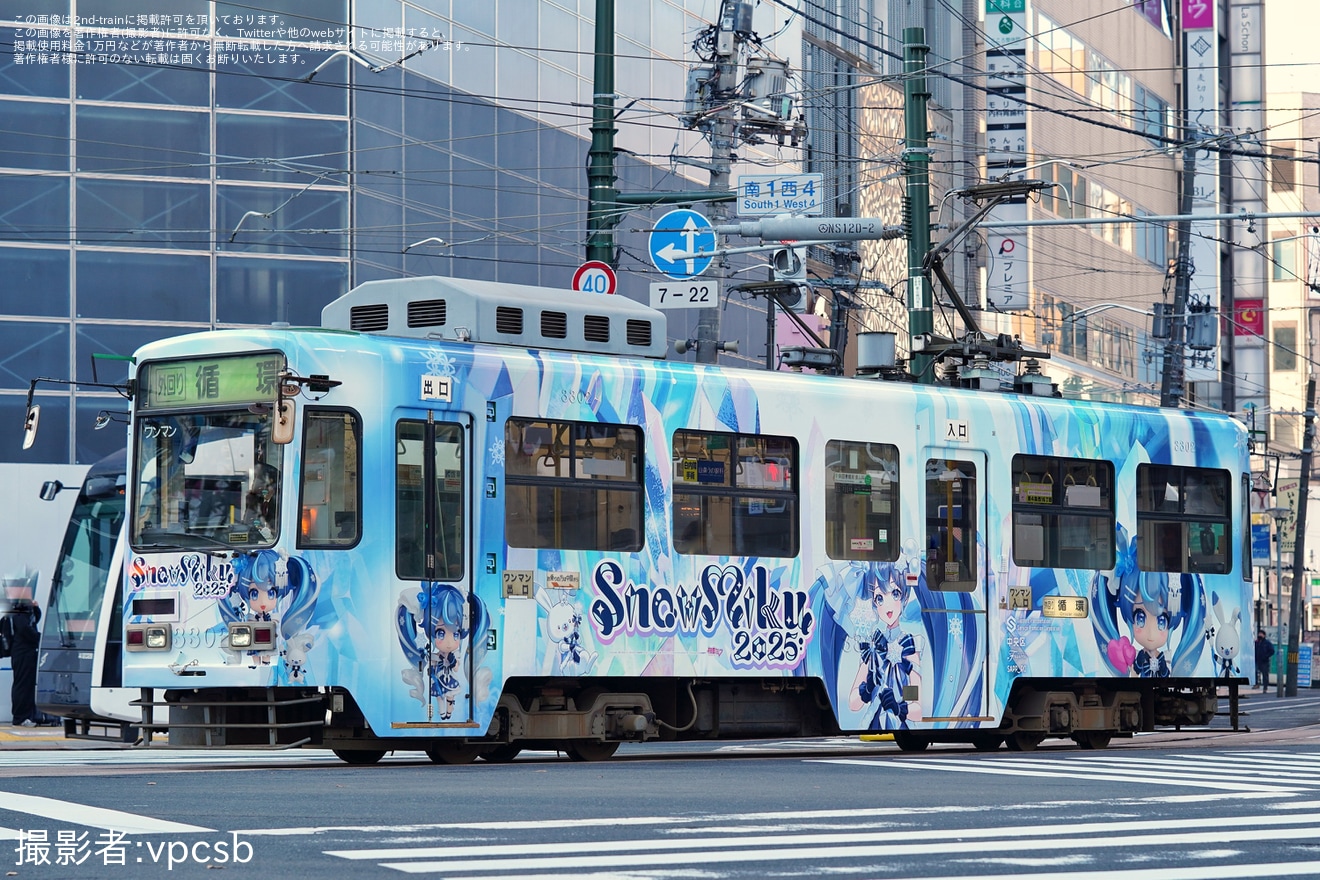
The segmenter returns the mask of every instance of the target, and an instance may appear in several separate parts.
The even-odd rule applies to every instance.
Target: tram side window
[[[1250,582],[1253,576],[1252,557],[1250,500],[1251,496],[1251,488],[1250,477],[1244,473],[1242,477],[1241,494],[1241,507],[1240,512],[1242,525],[1241,552],[1241,568],[1243,580]]]
[[[826,444],[826,533],[827,553],[831,558],[865,561],[893,561],[898,558],[900,543],[898,527],[899,492],[897,447],[887,444],[833,440]]]
[[[927,585],[931,590],[972,591],[975,587],[977,578],[976,555],[976,512],[978,504],[977,469],[975,462],[940,458],[927,460],[925,467],[926,503],[926,571]]]
[[[679,555],[796,557],[799,547],[799,493],[797,479],[798,446],[795,439],[787,437],[694,431],[676,431],[671,452],[674,475],[672,540]]]
[[[1013,511],[1013,561],[1020,566],[1100,570],[1113,568],[1115,559],[1114,541],[1115,527],[1114,475],[1112,463],[1105,461],[1015,454],[1012,461]]]
[[[640,428],[624,425],[510,418],[505,427],[505,527],[507,544],[514,547],[637,552],[643,547],[642,438]]]
[[[360,535],[360,421],[356,413],[337,410],[307,409],[304,422],[298,547],[303,548],[341,548],[356,545]]]
[[[1228,573],[1231,566],[1231,476],[1226,470],[1156,465],[1139,465],[1137,475],[1138,565],[1143,571],[1174,572]]]
[[[396,570],[401,579],[459,580],[464,574],[464,484],[463,428],[459,424],[405,420],[398,423],[396,438]],[[427,427],[433,431],[429,461],[427,455]],[[428,493],[433,521],[427,529]],[[432,568],[428,573],[428,556]]]

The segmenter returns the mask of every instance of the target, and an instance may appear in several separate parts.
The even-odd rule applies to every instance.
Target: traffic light
[[[796,312],[809,312],[809,292],[806,282],[806,265],[802,249],[789,247],[775,250],[771,257],[771,266],[775,281],[793,285],[793,290],[780,293],[780,301]]]

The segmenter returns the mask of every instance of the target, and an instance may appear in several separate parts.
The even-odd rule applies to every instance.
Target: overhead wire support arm
[[[971,187],[954,192],[978,203],[977,210],[926,253],[921,266],[923,274],[932,274],[937,278],[963,322],[967,332],[963,342],[950,341],[927,347],[926,354],[934,351],[947,352],[961,347],[968,354],[975,352],[986,354],[997,360],[1015,360],[1021,357],[1049,358],[1049,353],[1023,349],[1016,341],[1008,341],[1001,335],[992,343],[986,344],[987,338],[973,313],[959,294],[944,268],[944,257],[995,208],[1008,199],[1036,192],[1048,185],[1044,180],[1034,180],[998,181]]]

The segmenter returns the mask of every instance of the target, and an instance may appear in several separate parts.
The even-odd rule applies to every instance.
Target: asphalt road
[[[589,878],[593,880],[711,880],[778,877],[898,878],[999,877],[1021,880],[1191,880],[1228,877],[1320,877],[1320,695],[1280,699],[1250,694],[1236,732],[1225,716],[1206,729],[1142,735],[1095,752],[1060,741],[1028,754],[938,746],[917,755],[851,738],[624,747],[612,762],[574,763],[552,753],[532,753],[506,765],[434,766],[418,753],[397,753],[375,767],[349,767],[325,752],[190,752],[94,747],[35,737],[15,744],[10,730],[0,739],[0,831],[8,854],[5,876],[43,878],[214,877],[217,869],[246,876],[325,878]]]

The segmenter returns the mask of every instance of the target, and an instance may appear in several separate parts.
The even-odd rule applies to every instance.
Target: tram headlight
[[[275,628],[271,625],[236,622],[228,624],[229,646],[234,649],[249,650],[273,650],[275,639]]]
[[[126,632],[126,646],[129,651],[157,651],[168,650],[171,646],[171,626],[161,624],[138,624],[127,627]]]
[[[169,648],[170,644],[170,631],[169,627],[163,626],[150,626],[146,628],[145,637],[145,645],[148,650],[165,650]]]
[[[245,649],[251,647],[253,640],[253,632],[251,626],[244,624],[231,624],[229,628],[229,643],[231,647]]]

